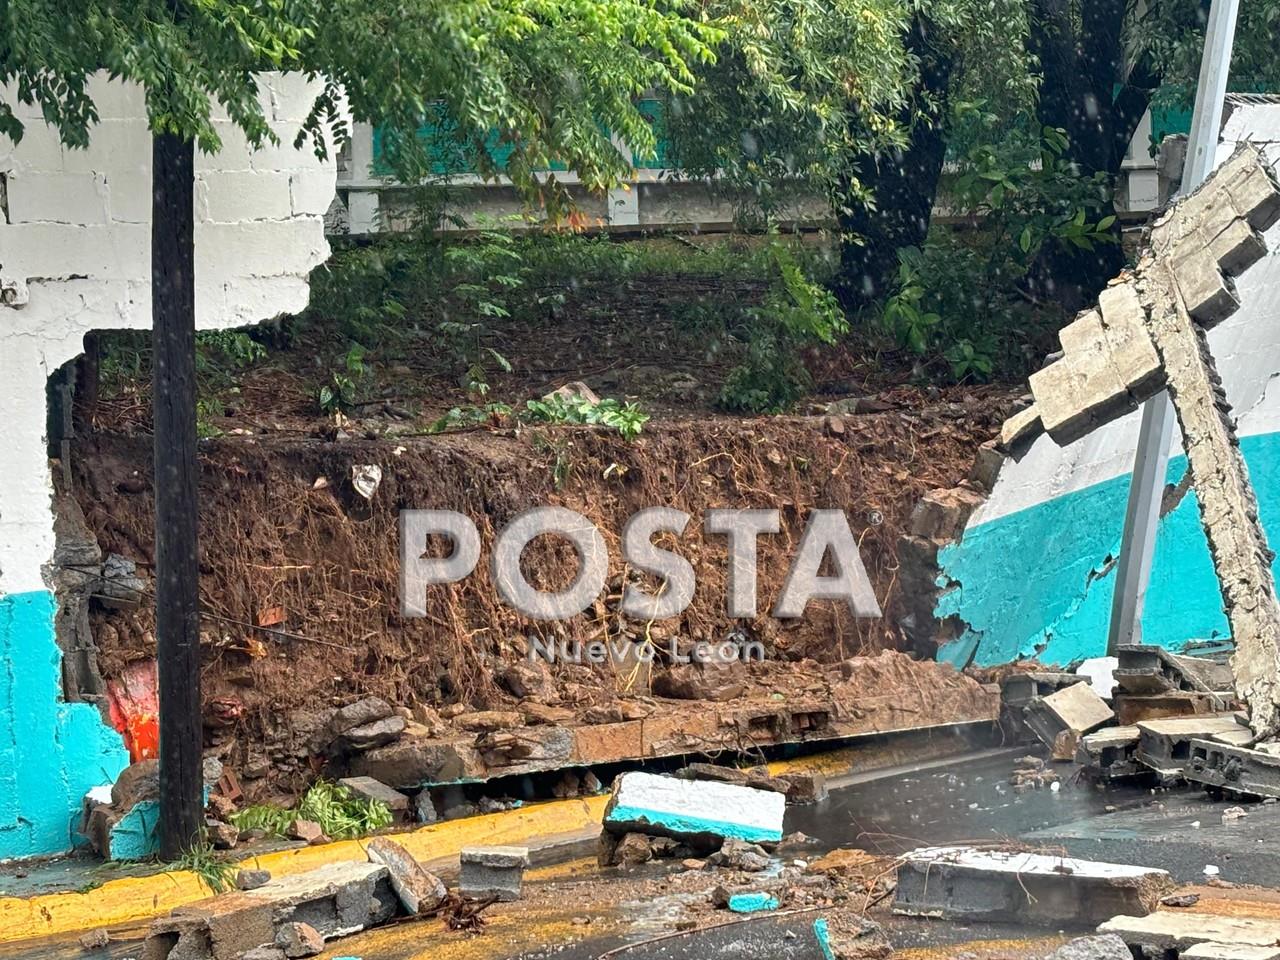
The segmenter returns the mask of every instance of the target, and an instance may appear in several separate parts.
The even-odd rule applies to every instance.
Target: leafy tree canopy
[[[0,132],[17,141],[24,130],[7,97],[38,106],[68,146],[85,146],[98,116],[86,83],[97,70],[144,86],[151,129],[189,137],[207,152],[221,146],[211,115],[218,104],[256,146],[274,138],[259,104],[256,71],[292,71],[325,78],[325,85],[299,138],[323,152],[325,129],[342,136],[339,106],[344,96],[355,118],[384,125],[392,164],[407,179],[426,169],[428,160],[414,133],[430,104],[443,102],[456,124],[456,136],[481,144],[494,128],[511,154],[505,171],[521,188],[538,190],[533,171],[559,161],[575,170],[590,187],[606,186],[625,173],[629,164],[610,139],[610,130],[640,150],[653,149],[653,131],[635,107],[636,96],[653,86],[682,93],[691,90],[695,68],[710,61],[721,32],[682,0],[0,0]]]

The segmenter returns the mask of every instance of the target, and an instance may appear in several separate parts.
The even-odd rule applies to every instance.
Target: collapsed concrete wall
[[[81,352],[85,334],[101,330],[150,326],[150,143],[141,88],[101,78],[90,87],[100,115],[88,150],[65,150],[38,110],[6,97],[27,127],[20,145],[0,137],[0,409],[6,429],[0,490],[0,859],[54,853],[71,847],[81,798],[86,789],[114,778],[128,760],[119,737],[93,704],[63,701],[60,652],[54,634],[55,597],[51,587],[55,541],[46,440],[46,383],[51,374]],[[215,121],[224,146],[216,156],[196,154],[196,318],[199,329],[229,328],[300,310],[308,300],[308,274],[329,255],[322,220],[336,189],[334,164],[317,160],[309,145],[296,151],[291,144],[312,102],[318,86],[300,77],[272,75],[260,78],[260,101],[281,144],[254,151],[230,120]]]
[[[1012,453],[984,471],[988,477],[997,473],[988,498],[967,502],[963,516],[951,520],[964,531],[925,529],[928,552],[937,562],[914,564],[911,573],[925,595],[912,628],[918,645],[949,661],[988,666],[1031,657],[1059,665],[1104,653],[1130,474],[1141,414],[1131,412],[1062,447],[1047,434],[1034,435],[1039,411],[1031,408],[1007,424],[1004,441]],[[1271,227],[1264,237],[1271,254],[1252,266],[1235,284],[1241,308],[1207,334],[1257,496],[1260,521],[1274,543],[1280,533],[1280,390],[1275,383],[1280,370],[1280,227]],[[1186,482],[1187,463],[1180,434],[1171,460],[1141,634],[1144,641],[1177,650],[1197,641],[1225,641],[1230,634],[1196,498]],[[1219,164],[1231,156],[1240,142],[1254,141],[1272,167],[1280,158],[1280,103],[1237,105],[1224,125]]]

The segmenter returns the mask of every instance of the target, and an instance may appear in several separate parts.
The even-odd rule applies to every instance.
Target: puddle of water
[[[1108,807],[1132,807],[1151,801],[1149,790],[1122,786],[1099,790],[1091,782],[1062,783],[1059,790],[1043,789],[1017,793],[1008,782],[1015,758],[1001,756],[967,761],[930,771],[875,780],[836,790],[824,803],[787,809],[786,830],[800,830],[818,839],[822,847],[855,846],[893,856],[918,846],[970,841],[989,841],[1022,836],[1026,833],[1105,813]],[[1077,769],[1071,765],[1060,765],[1061,774],[1068,776]]]

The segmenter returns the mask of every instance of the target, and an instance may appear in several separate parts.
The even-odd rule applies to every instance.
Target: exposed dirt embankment
[[[563,427],[462,433],[419,439],[330,442],[239,436],[201,443],[200,542],[205,639],[205,716],[219,741],[234,745],[231,760],[290,752],[311,714],[370,693],[402,706],[462,703],[470,709],[498,709],[515,701],[501,667],[522,660],[528,636],[588,640],[646,636],[646,623],[625,622],[615,611],[625,571],[619,543],[625,520],[644,506],[675,506],[695,518],[679,541],[657,541],[689,558],[698,576],[695,599],[679,619],[649,625],[649,638],[718,641],[737,628],[763,643],[772,661],[833,660],[901,645],[894,623],[901,604],[895,544],[909,513],[924,491],[960,481],[1006,406],[999,396],[857,416],[651,422],[634,443],[602,430]],[[776,598],[812,507],[844,509],[886,617],[857,621],[828,601],[814,601],[801,621],[734,622],[725,613],[726,538],[701,531],[702,516],[712,508],[778,508],[783,532],[759,538],[759,610],[765,615]],[[501,602],[487,572],[494,535],[524,508],[558,503],[594,521],[610,549],[609,590],[587,612],[559,623],[529,621]],[[132,558],[149,574],[153,536],[149,437],[98,435],[81,441],[73,457],[76,494],[104,550]],[[408,508],[456,509],[475,520],[483,546],[476,572],[459,583],[430,588],[425,619],[400,616],[398,514]],[[535,695],[581,713],[615,700],[619,691],[645,695],[648,679],[628,665],[553,666],[551,686]],[[104,676],[118,676],[128,663],[155,656],[150,596],[133,610],[94,610],[93,625]],[[572,552],[561,542],[543,536],[529,545],[522,565],[533,583],[552,590],[568,585]],[[368,501],[352,486],[353,467],[378,465],[382,480]]]

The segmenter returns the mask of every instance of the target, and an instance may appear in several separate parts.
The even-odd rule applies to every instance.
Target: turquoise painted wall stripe
[[[106,724],[94,704],[61,702],[61,656],[54,634],[55,601],[51,592],[45,590],[0,596],[0,859],[52,854],[69,850],[79,838],[76,831],[82,797],[92,786],[112,782],[129,761],[120,734]]]
[[[1044,663],[1064,666],[1082,658],[1104,655],[1129,479],[1126,475],[1051,500],[970,529],[962,540],[938,553],[944,591],[935,611],[939,618],[957,614],[970,631],[939,651],[939,659],[964,663],[972,652],[973,664],[987,667],[1034,656]],[[1142,625],[1144,641],[1179,650],[1189,642],[1230,637],[1194,494],[1189,492],[1175,509],[1161,520]],[[1273,546],[1280,538],[1280,433],[1246,437],[1240,442],[1259,503],[1261,521]],[[1185,456],[1171,459],[1167,482],[1176,484],[1187,470]]]
[[[607,812],[605,822],[622,824],[644,822],[679,834],[705,833],[752,842],[775,842],[781,840],[781,831],[744,824],[714,820],[625,805],[617,805]]]

